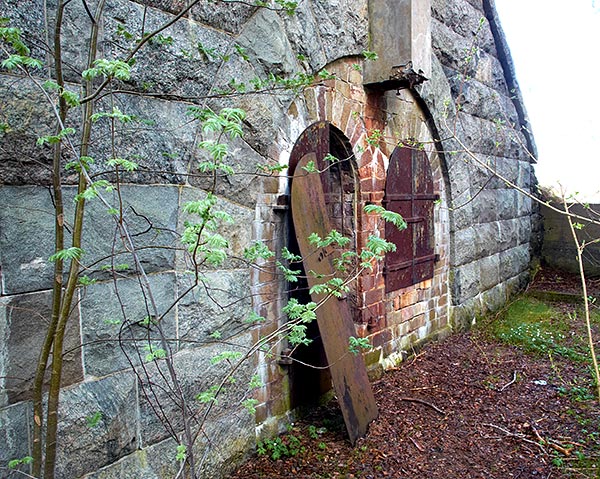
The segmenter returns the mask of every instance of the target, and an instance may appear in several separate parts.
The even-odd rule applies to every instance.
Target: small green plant
[[[147,351],[145,358],[146,362],[150,362],[155,361],[160,359],[164,359],[167,357],[167,353],[164,349],[160,348],[156,348],[151,345],[147,345],[143,348]]]
[[[349,337],[349,352],[355,355],[359,354],[362,349],[367,350],[371,349],[371,345],[368,338],[363,338]]]
[[[558,392],[562,395],[568,397],[572,400],[578,402],[583,402],[594,399],[594,395],[591,390],[589,386],[583,385],[573,385],[569,386],[562,386],[558,388]]]
[[[17,459],[13,459],[8,462],[8,466],[10,469],[14,469],[20,466],[21,465],[25,465],[30,464],[33,460],[34,459],[30,456],[25,456],[25,457]]]
[[[242,406],[251,414],[255,414],[256,412],[256,406],[259,402],[259,401],[253,398],[248,398],[250,399],[247,399],[242,402]]]
[[[282,458],[295,456],[304,451],[299,438],[291,434],[290,434],[273,439],[266,439],[258,443],[257,448],[257,453],[260,455],[269,455],[274,461]]]
[[[179,444],[176,449],[176,460],[179,462],[185,461],[187,457],[187,448],[184,444]]]
[[[93,428],[97,426],[100,422],[103,416],[101,411],[97,411],[92,415],[86,417],[86,422],[89,428]]]

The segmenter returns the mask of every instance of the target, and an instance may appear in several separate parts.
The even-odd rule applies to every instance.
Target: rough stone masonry
[[[416,248],[426,231],[430,273],[422,273],[408,255],[414,282],[394,279],[394,269],[384,261],[355,278],[350,291],[357,337],[368,338],[373,348],[364,356],[371,375],[398,363],[411,348],[471,324],[479,316],[496,309],[527,283],[529,264],[537,246],[537,212],[532,202],[490,171],[530,192],[536,185],[530,153],[536,154],[510,57],[492,0],[301,0],[293,16],[278,8],[257,8],[250,3],[200,1],[137,55],[130,79],[96,101],[97,112],[120,111],[136,119],[113,127],[110,121],[97,121],[90,146],[91,172],[100,174],[100,160],[118,156],[138,163],[138,170],[122,175],[120,189],[107,194],[121,201],[168,338],[183,393],[196,408],[198,395],[220,381],[221,368],[212,359],[224,350],[242,352],[286,322],[283,310],[292,288],[277,268],[281,249],[296,244],[290,224],[288,170],[263,166],[295,167],[301,153],[321,141],[349,161],[333,173],[330,214],[334,224],[346,229],[356,251],[365,246],[369,235],[384,236],[387,230],[377,216],[364,213],[364,205],[388,205],[402,196],[387,181],[404,147],[414,152],[407,160],[414,170],[409,176],[398,170],[399,185],[407,177],[413,205],[420,205],[421,179],[429,185],[430,214],[414,222],[400,242]],[[137,323],[147,317],[147,299],[126,251],[115,261],[115,227],[101,202],[91,200],[87,206],[82,262],[96,282],[78,290],[66,337],[60,413],[57,478],[172,478],[178,473],[175,436],[183,428],[166,384],[158,362],[148,362],[135,341],[158,339]],[[16,70],[0,70],[0,219],[1,298],[0,325],[0,465],[31,454],[32,380],[50,313],[53,276],[54,229],[50,147],[36,145],[38,137],[55,133],[53,112],[37,84],[56,74],[49,54],[57,2],[48,0],[0,0],[0,14],[20,29],[34,56],[45,62],[30,78]],[[308,372],[285,360],[286,343],[243,363],[211,411],[195,444],[204,477],[223,477],[254,448],[257,439],[277,432],[307,401],[302,392],[314,398],[330,389],[327,375]],[[228,241],[228,258],[221,266],[202,269],[202,283],[180,298],[193,285],[188,254],[179,241],[190,214],[183,209],[187,201],[205,199],[213,183],[197,170],[204,153],[198,147],[204,133],[186,112],[191,104],[218,110],[233,107],[245,109],[244,136],[230,141],[228,163],[237,172],[216,183],[217,206],[234,220],[220,231]],[[174,18],[188,3],[178,0],[107,0],[99,27],[99,58],[120,59],[144,33]],[[85,65],[93,2],[69,2],[63,19],[62,42],[66,87],[78,91]],[[255,81],[323,73],[327,75],[296,91],[277,88],[263,94],[247,94]],[[255,267],[243,259],[245,250],[258,240],[279,254]],[[392,83],[386,73],[397,67],[419,71],[427,80],[419,84]],[[76,176],[71,169],[63,176],[66,218],[73,216]],[[318,363],[318,347],[298,356]],[[80,118],[72,115],[66,125],[80,130]],[[254,316],[266,319],[255,327],[248,324]],[[367,60],[369,50],[379,54],[379,61]],[[251,414],[241,403],[253,398]],[[124,330],[124,318],[139,318]],[[473,154],[490,170],[472,161]]]

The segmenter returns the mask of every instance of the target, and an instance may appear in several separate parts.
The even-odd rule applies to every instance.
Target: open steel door
[[[379,415],[362,355],[349,353],[349,338],[355,334],[351,308],[347,299],[328,298],[316,311],[318,325],[337,397],[352,444],[366,433],[369,423]],[[324,238],[331,230],[322,183],[317,174],[309,174],[302,168],[312,161],[317,162],[317,157],[314,151],[303,156],[296,166],[292,182],[291,203],[293,222],[299,247],[303,260],[305,271],[313,271],[319,275],[332,276],[335,271],[332,262],[334,250],[329,248],[317,248],[308,242],[308,238],[313,232]],[[326,295],[313,293],[310,299],[318,304]],[[318,283],[314,276],[308,274],[309,288]]]

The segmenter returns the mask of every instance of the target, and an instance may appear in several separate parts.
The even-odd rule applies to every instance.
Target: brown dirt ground
[[[550,359],[525,353],[517,348],[501,344],[476,329],[469,333],[454,335],[441,343],[429,345],[420,353],[372,384],[379,409],[379,417],[371,424],[367,435],[353,447],[347,440],[341,415],[335,401],[314,411],[293,426],[288,434],[281,437],[282,442],[291,445],[296,437],[300,442],[296,456],[273,460],[266,454],[255,456],[232,475],[232,479],[275,478],[395,478],[527,479],[600,478],[600,408],[597,401],[566,394],[566,390],[590,376],[585,364],[575,364],[557,356]],[[577,276],[544,270],[530,288],[575,293],[579,291]],[[561,310],[577,307],[561,303]],[[599,293],[597,285],[592,284],[592,293]]]

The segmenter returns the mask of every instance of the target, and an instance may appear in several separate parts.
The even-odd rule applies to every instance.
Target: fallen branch
[[[401,401],[414,402],[426,405],[433,409],[440,414],[445,416],[446,414],[444,411],[433,404],[427,401],[420,399],[416,398],[402,397],[398,399]]]
[[[562,446],[561,444],[554,440],[550,438],[544,439],[533,425],[534,424],[526,424],[526,426],[529,426],[532,430],[535,436],[539,443],[544,444],[568,457],[571,453],[571,450]]]
[[[546,451],[543,446],[543,445],[535,441],[529,439],[522,434],[518,433],[514,433],[503,428],[499,426],[489,423],[485,423],[484,426],[490,427],[498,430],[502,432],[506,435],[510,437],[514,437],[528,443],[535,445],[540,448],[540,449],[546,455]]]

